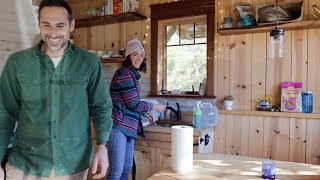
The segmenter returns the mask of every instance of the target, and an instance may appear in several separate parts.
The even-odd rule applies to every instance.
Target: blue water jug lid
[[[312,94],[312,91],[308,90],[304,93],[308,94]]]

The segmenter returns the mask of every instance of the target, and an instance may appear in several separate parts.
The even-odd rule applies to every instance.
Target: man
[[[6,168],[6,180],[35,179],[86,179],[89,166],[92,165],[93,179],[104,177],[108,166],[107,142],[112,125],[111,117],[112,103],[109,93],[105,83],[103,69],[97,56],[76,46],[69,42],[70,34],[74,30],[75,22],[70,7],[64,0],[43,0],[39,7],[39,23],[41,40],[38,45],[11,55],[8,59],[0,78],[0,160],[3,160],[16,120],[18,125],[13,145]],[[93,145],[91,140],[90,123],[89,117],[92,117],[98,146],[93,157]],[[4,169],[0,168],[0,180],[4,179]]]

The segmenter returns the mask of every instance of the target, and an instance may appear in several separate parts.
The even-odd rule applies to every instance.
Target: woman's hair
[[[129,68],[129,69],[132,68],[132,63],[130,58],[130,54],[129,57],[128,55],[124,61],[123,60],[122,66]],[[147,71],[147,66],[145,61],[147,60],[144,58],[143,61],[138,69],[140,71],[144,73]]]
[[[66,9],[68,13],[69,18],[68,16],[69,21],[70,23],[73,19],[73,17],[71,8],[67,2],[65,1],[67,0],[42,0],[42,1],[39,6],[38,14],[38,18],[40,22],[40,17],[41,13],[40,15],[41,10],[45,7],[61,7]]]

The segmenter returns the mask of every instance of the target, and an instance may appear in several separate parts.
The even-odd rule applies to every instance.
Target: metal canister
[[[307,113],[312,113],[313,111],[313,95],[312,91],[308,90],[302,94],[302,112]]]

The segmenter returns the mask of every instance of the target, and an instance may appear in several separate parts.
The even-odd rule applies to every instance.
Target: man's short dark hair
[[[38,18],[40,22],[40,14],[41,10],[45,7],[61,7],[66,9],[68,13],[69,17],[69,22],[71,22],[73,18],[71,7],[69,5],[65,0],[42,0],[42,1],[39,6],[38,14]]]

